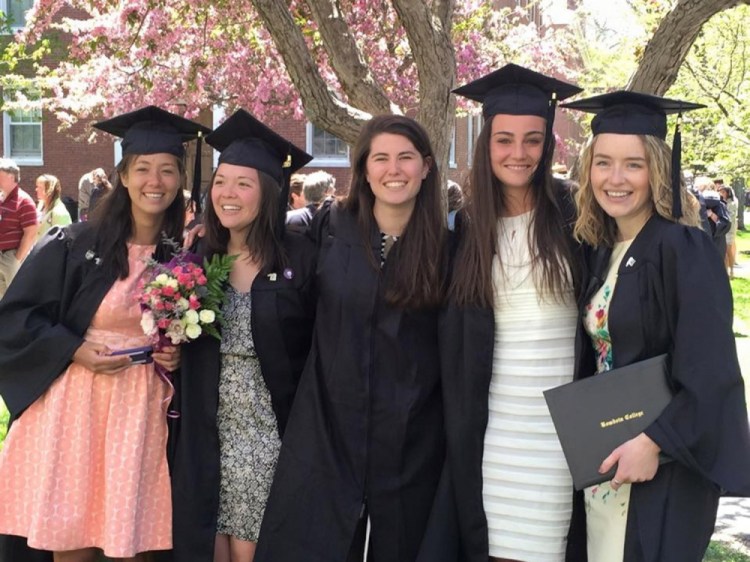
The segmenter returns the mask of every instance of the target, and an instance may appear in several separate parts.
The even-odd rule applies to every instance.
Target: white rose
[[[204,324],[212,324],[215,320],[215,315],[214,311],[210,310],[201,310],[199,314],[200,322]]]
[[[146,311],[142,313],[140,324],[143,331],[145,335],[151,336],[156,333],[157,329],[154,317],[151,311]]]
[[[200,319],[199,315],[196,311],[191,309],[186,311],[184,315],[184,322],[188,325],[197,325]]]
[[[185,311],[189,309],[189,302],[188,300],[184,298],[180,298],[178,302],[177,301],[177,306],[179,310]]]
[[[190,324],[185,327],[185,332],[188,338],[192,339],[196,339],[201,335],[202,331],[201,327],[196,324]]]
[[[168,275],[164,273],[160,273],[162,274],[157,275],[155,279],[155,282],[161,285],[165,285],[169,279]]]
[[[166,286],[170,287],[173,289],[177,289],[179,288],[179,284],[177,280],[173,278],[169,278],[166,282]]]

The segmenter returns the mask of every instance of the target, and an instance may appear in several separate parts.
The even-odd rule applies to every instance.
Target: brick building
[[[0,149],[4,156],[14,158],[22,168],[21,186],[33,196],[35,178],[43,173],[52,173],[61,179],[63,195],[77,200],[77,187],[80,176],[98,166],[110,173],[119,159],[118,145],[102,134],[95,143],[79,140],[87,137],[85,127],[79,124],[64,132],[57,131],[60,124],[54,115],[39,111],[14,111],[3,113],[3,132]],[[289,119],[281,120],[268,119],[269,124],[281,134],[316,157],[302,172],[324,169],[335,176],[338,193],[346,191],[350,180],[349,163],[349,148],[343,141],[305,121]],[[457,117],[450,155],[450,162],[447,177],[460,183],[468,172],[475,139],[481,128],[481,116]],[[496,0],[496,6],[522,7],[527,10],[529,18],[541,26],[564,24],[565,15],[577,6],[579,0]],[[23,21],[23,14],[33,5],[33,0],[0,0],[0,8],[15,21]],[[580,130],[560,111],[554,129],[563,138],[580,137]],[[210,180],[212,152],[211,148],[204,145],[203,185]],[[200,120],[207,125],[218,125],[223,112],[219,109],[212,112],[204,112]],[[60,16],[78,16],[73,8],[66,6]],[[54,55],[43,62],[52,67],[57,62]],[[571,161],[571,156],[561,155],[563,161]],[[188,161],[188,170],[193,168]],[[13,94],[5,91],[6,96]]]

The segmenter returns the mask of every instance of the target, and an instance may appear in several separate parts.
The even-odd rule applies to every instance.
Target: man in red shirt
[[[0,158],[0,299],[4,295],[20,265],[30,251],[36,238],[38,220],[35,206],[31,197],[18,187],[20,176],[20,169],[12,159]]]

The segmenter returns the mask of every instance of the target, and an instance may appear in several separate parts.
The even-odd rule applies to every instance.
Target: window
[[[474,149],[475,149],[477,139],[483,127],[483,117],[481,113],[470,115],[467,118],[467,129],[468,127],[467,136],[468,141],[467,144],[468,166],[471,167],[473,160]]]
[[[449,149],[449,168],[457,168],[456,155],[456,129],[454,124],[451,135],[451,141]]]
[[[0,9],[4,12],[5,16],[9,21],[11,29],[18,29],[24,27],[26,22],[26,12],[31,9],[34,3],[34,0],[0,0]]]
[[[311,123],[307,123],[306,138],[306,151],[314,157],[313,161],[309,165],[314,166],[337,167],[349,167],[349,146],[341,139],[330,133],[319,128]]]
[[[42,122],[41,109],[33,109],[29,110],[9,110],[4,113],[4,151],[5,157],[11,158],[18,163],[39,165],[43,164],[42,143]]]

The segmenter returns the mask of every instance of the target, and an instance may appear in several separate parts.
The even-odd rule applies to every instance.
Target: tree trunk
[[[676,80],[679,70],[702,26],[715,14],[742,4],[750,4],[750,0],[678,0],[674,7],[662,20],[646,47],[638,67],[625,89],[663,96]]]
[[[318,27],[325,48],[334,71],[351,105],[372,114],[400,113],[399,108],[389,100],[385,92],[372,74],[345,20],[338,0],[307,0]]]
[[[307,117],[311,122],[351,144],[355,142],[362,125],[371,116],[365,112],[341,101],[329,87],[321,76],[317,66],[309,52],[301,31],[295,23],[284,0],[252,0],[268,31],[273,39],[275,45],[300,96]]]
[[[455,99],[451,94],[455,78],[455,55],[451,38],[451,24],[454,7],[454,0],[442,0],[435,5],[435,14],[424,0],[393,0],[393,5],[406,32],[417,67],[419,80],[419,106],[416,118],[428,131],[435,151],[437,161],[444,178],[447,171],[452,132],[455,120]]]

